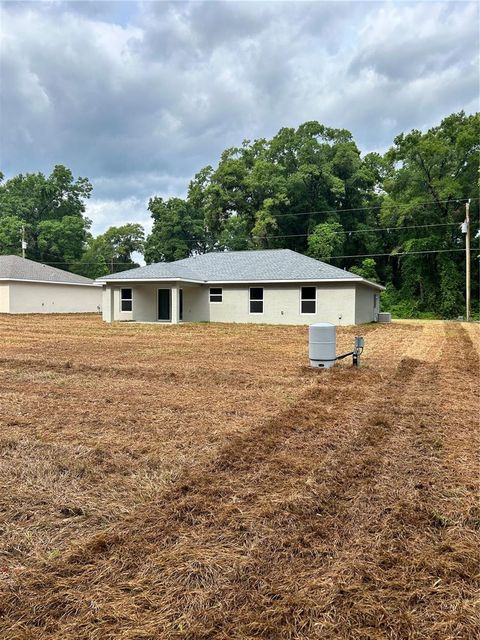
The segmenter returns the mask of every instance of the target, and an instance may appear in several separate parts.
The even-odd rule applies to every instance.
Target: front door
[[[171,289],[158,289],[158,320],[163,321],[171,321]]]

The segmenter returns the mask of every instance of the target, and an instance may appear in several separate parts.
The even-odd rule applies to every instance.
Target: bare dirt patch
[[[306,366],[306,328],[217,325],[150,326],[104,325],[95,317],[0,317],[0,376],[2,409],[0,419],[0,607],[5,639],[99,639],[390,638],[477,638],[479,631],[474,606],[478,575],[478,443],[476,439],[480,328],[453,323],[401,323],[339,330],[339,350],[349,349],[355,333],[366,335],[365,367],[354,371],[345,360],[331,371],[313,371]]]

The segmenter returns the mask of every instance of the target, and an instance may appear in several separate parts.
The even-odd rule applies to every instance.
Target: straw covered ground
[[[355,332],[365,336],[364,367],[355,371],[347,359],[328,372],[307,368],[307,328],[236,325],[104,325],[97,316],[0,316],[0,638],[11,640],[245,640],[259,638],[286,640],[472,639],[480,637],[475,599],[478,590],[479,552],[478,455],[477,422],[480,325],[440,322],[405,322],[338,330],[338,350],[350,350]]]

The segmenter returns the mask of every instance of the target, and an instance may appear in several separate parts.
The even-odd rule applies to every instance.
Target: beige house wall
[[[100,312],[102,303],[102,288],[96,285],[77,285],[46,283],[26,282],[12,282],[8,283],[10,300],[9,313],[73,313]]]
[[[273,284],[263,285],[264,293],[264,314],[252,314],[249,310],[249,285],[227,285],[223,287],[223,303],[209,303],[209,286],[205,287],[206,291],[206,300],[209,307],[209,320],[213,322],[224,322],[308,325],[315,322],[330,322],[337,325],[354,324],[355,314],[355,289],[353,285],[331,284],[325,284],[317,285],[317,302],[315,314],[301,314],[301,286],[315,286],[311,283],[297,284]]]
[[[200,286],[189,286],[191,287],[182,286],[183,292],[183,320],[190,322],[206,322],[210,320],[209,289],[202,285]]]
[[[0,283],[0,313],[9,313],[10,308],[9,307],[9,285],[6,283]]]
[[[361,324],[376,321],[379,309],[378,305],[379,295],[379,291],[367,286],[360,285],[356,285],[355,302],[355,324]]]
[[[103,301],[102,308],[102,316],[104,321],[128,321],[133,319],[133,312],[122,312],[120,309],[120,287],[104,287],[102,297]],[[135,304],[135,300],[137,287],[132,286],[134,299],[134,306]]]
[[[223,291],[223,303],[209,303],[209,285],[179,285],[183,292],[183,321],[192,322],[206,321],[232,323],[301,324],[308,325],[315,322],[330,322],[337,325],[355,324],[356,318],[356,294],[355,283],[322,283],[317,285],[317,309],[315,314],[301,314],[300,294],[301,286],[314,286],[313,282],[301,284],[264,284],[264,314],[250,314],[249,309],[249,285],[245,284],[225,285],[221,287]],[[120,287],[115,285],[106,287],[104,293],[104,320],[157,322],[157,288],[176,288],[176,282],[148,284],[126,282],[124,287],[133,288],[133,312],[120,312]],[[113,314],[111,310],[111,300],[113,300]],[[222,285],[211,285],[218,288]]]

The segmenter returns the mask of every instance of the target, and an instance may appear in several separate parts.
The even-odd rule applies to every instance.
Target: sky
[[[147,202],[151,196],[184,196],[195,173],[208,164],[216,165],[223,148],[240,145],[244,139],[271,137],[282,127],[296,127],[307,119],[351,131],[362,152],[386,150],[400,132],[436,126],[444,116],[462,109],[471,114],[479,109],[479,3],[466,1],[312,2],[195,1],[191,2],[52,1],[0,3],[0,169],[9,177],[23,172],[50,172],[55,164],[66,164],[76,176],[87,176],[95,188],[86,209],[95,235],[112,226],[136,221],[151,229]]]

